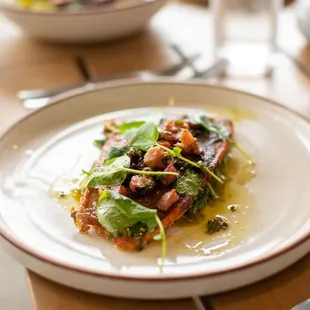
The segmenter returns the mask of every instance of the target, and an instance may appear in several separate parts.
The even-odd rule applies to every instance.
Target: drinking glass
[[[214,54],[215,60],[224,59],[227,63],[225,70],[225,74],[235,77],[242,77],[262,75],[266,74],[271,71],[273,58],[276,50],[276,41],[278,29],[279,14],[282,6],[282,0],[212,0],[211,5],[214,21]]]

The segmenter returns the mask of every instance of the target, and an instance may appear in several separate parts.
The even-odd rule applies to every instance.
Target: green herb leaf
[[[124,132],[124,139],[128,141],[131,141],[132,139],[135,135],[137,131],[137,129],[135,128],[131,129],[130,129]]]
[[[176,189],[176,191],[180,194],[182,194],[188,196],[197,196],[198,193],[201,188],[201,178],[198,173],[197,173],[192,170],[186,170],[184,174],[177,180]]]
[[[101,150],[107,140],[107,138],[103,137],[105,138],[95,140],[93,141],[93,145],[99,149]]]
[[[106,159],[107,161],[111,159],[125,155],[129,150],[129,147],[125,146],[111,146],[107,151],[106,155]]]
[[[112,159],[108,161],[102,166],[100,168],[96,168],[93,172],[88,178],[86,186],[92,188],[98,188],[102,185],[119,185],[123,183],[126,178],[127,174],[128,173],[121,168],[128,168],[130,165],[130,158],[125,155],[120,157]]]
[[[118,128],[119,132],[122,133],[123,133],[131,129],[135,129],[140,127],[145,124],[145,121],[133,121],[129,122],[125,122],[119,125]]]
[[[124,196],[123,196],[116,192],[109,190],[105,190],[101,195],[99,199],[97,209],[97,213],[98,219],[100,223],[107,231],[113,235],[116,234],[120,234],[124,233],[125,229],[129,228],[138,223],[145,224],[150,232],[154,230],[157,226],[156,217],[157,212],[155,209],[151,209],[147,208]]]
[[[132,147],[138,148],[144,151],[146,151],[155,144],[158,139],[159,135],[159,132],[156,125],[153,123],[146,123],[139,128],[134,130],[133,129],[128,131],[125,135],[125,139],[129,141]]]

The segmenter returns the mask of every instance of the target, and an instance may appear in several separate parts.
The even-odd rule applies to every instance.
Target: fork
[[[44,89],[22,90],[17,93],[17,97],[21,100],[26,108],[33,109],[39,108],[47,104],[50,98],[59,94],[66,91],[81,87],[93,86],[96,83],[128,78],[139,78],[143,80],[149,80],[155,77],[164,76],[164,77],[173,76],[179,72],[187,66],[192,63],[200,57],[196,54],[187,58],[182,58],[180,62],[166,68],[158,70],[153,70],[135,71],[127,72],[120,74],[110,75],[106,75],[100,78],[94,80],[90,79],[84,62],[81,58],[77,58],[76,61],[81,72],[84,77],[84,81],[80,83],[72,84],[59,87],[52,89]]]

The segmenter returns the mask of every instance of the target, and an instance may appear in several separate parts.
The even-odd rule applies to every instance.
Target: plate
[[[230,89],[194,83],[122,81],[99,85],[90,90],[80,89],[63,96],[56,102],[31,114],[12,127],[0,140],[0,214],[0,228],[1,242],[7,251],[23,265],[48,279],[82,290],[114,296],[149,299],[163,299],[217,293],[249,284],[269,276],[285,268],[306,254],[310,248],[310,193],[308,189],[310,165],[310,124],[300,116],[266,99]],[[235,136],[239,144],[256,159],[255,178],[232,186],[222,206],[206,209],[206,216],[217,214],[227,216],[231,224],[228,230],[208,237],[204,232],[204,223],[194,226],[177,225],[168,231],[168,251],[163,272],[159,269],[160,243],[154,241],[147,249],[137,253],[129,253],[118,250],[108,241],[94,234],[82,235],[78,233],[68,211],[73,202],[59,200],[55,194],[63,188],[98,156],[98,152],[92,145],[92,140],[100,135],[103,119],[114,117],[147,119],[176,112],[189,114],[202,113],[232,118],[235,123]],[[237,212],[233,213],[226,208],[231,202],[239,205]],[[238,159],[238,169],[245,168],[238,154],[235,150],[232,156]]]

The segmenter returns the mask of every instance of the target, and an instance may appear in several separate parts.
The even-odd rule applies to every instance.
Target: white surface
[[[119,9],[112,10],[101,8],[96,11],[85,12],[87,11],[74,13],[74,12],[51,13],[28,11],[7,5],[0,0],[0,9],[4,16],[19,26],[29,35],[36,38],[51,41],[55,41],[73,43],[82,43],[113,40],[121,38],[135,33],[141,30],[147,23],[152,16],[165,4],[166,0],[137,1],[136,5]]]
[[[112,87],[72,97],[38,112],[16,126],[1,140],[0,149],[2,156],[0,160],[1,175],[0,184],[1,211],[0,230],[4,236],[29,253],[24,252],[7,242],[2,242],[9,252],[27,267],[47,277],[70,286],[99,293],[137,298],[171,298],[214,293],[244,285],[268,276],[284,268],[306,254],[310,248],[310,240],[293,248],[287,253],[267,259],[297,242],[310,232],[310,193],[307,186],[310,182],[310,175],[305,172],[310,170],[310,124],[286,110],[255,96],[220,88],[188,84],[134,83],[123,87]],[[67,211],[46,194],[55,180],[74,167],[81,152],[96,158],[90,143],[101,129],[102,113],[115,110],[147,106],[167,106],[171,96],[175,98],[175,104],[180,110],[193,113],[188,107],[202,109],[226,115],[233,110],[252,117],[242,117],[236,125],[236,136],[246,150],[252,154],[257,161],[258,176],[247,187],[256,195],[255,220],[248,225],[254,228],[240,243],[220,255],[204,255],[194,252],[185,255],[179,251],[178,243],[169,238],[167,262],[162,275],[159,271],[157,261],[160,254],[160,245],[155,243],[141,253],[123,253],[101,238],[78,234]],[[166,115],[169,110],[156,108],[133,110],[121,113],[121,115],[144,117],[161,113]],[[54,263],[49,264],[31,256],[30,252]],[[253,264],[247,268],[239,268],[249,263]],[[254,263],[264,259],[265,263]],[[55,265],[67,266],[62,269]],[[95,273],[103,277],[91,275]],[[228,271],[236,268],[235,272]]]

